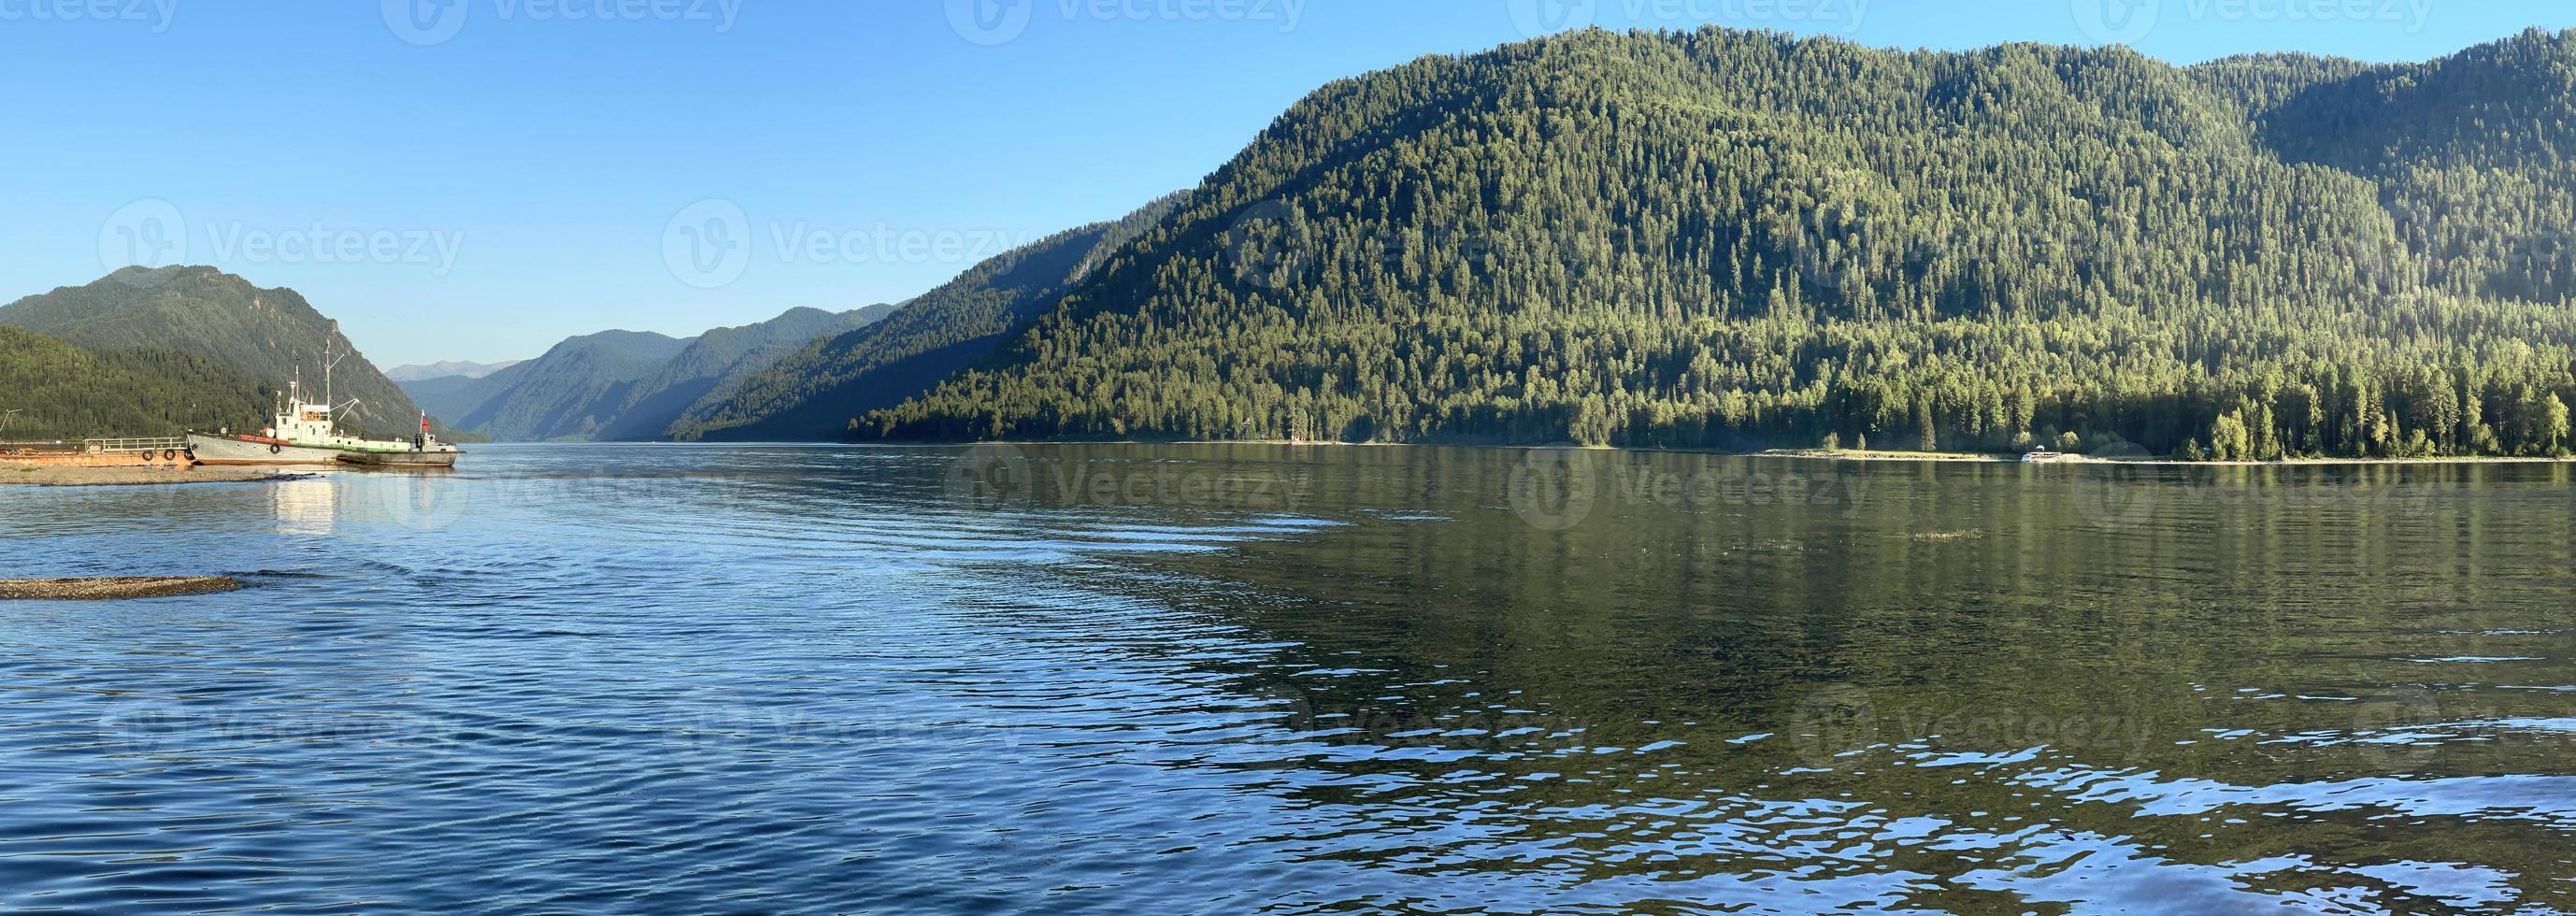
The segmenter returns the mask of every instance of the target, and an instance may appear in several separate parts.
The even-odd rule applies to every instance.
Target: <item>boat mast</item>
[[[339,435],[336,428],[337,417],[343,409],[354,410],[360,407],[361,401],[355,398],[344,404],[336,402],[332,381],[336,365],[350,356],[351,351],[342,351],[333,356],[330,351],[330,345],[340,337],[336,320],[330,322],[330,336],[325,340],[326,354],[324,366],[326,390],[324,404],[328,411],[327,420],[332,427],[328,432],[333,435]]]

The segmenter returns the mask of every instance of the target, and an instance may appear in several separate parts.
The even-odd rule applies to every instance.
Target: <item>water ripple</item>
[[[276,486],[1,492],[0,574],[48,575],[250,570],[254,588],[222,595],[98,605],[0,603],[0,907],[16,910],[250,910],[1122,912],[2129,911],[2484,912],[2568,910],[2576,816],[2576,669],[2566,659],[2563,480],[2425,480],[2425,502],[2336,501],[2326,483],[2148,477],[2153,524],[2109,525],[2082,510],[2087,481],[2011,468],[1820,467],[1820,488],[1866,504],[1671,504],[1615,492],[1572,532],[1522,524],[1509,502],[1509,451],[1030,447],[1032,493],[959,490],[953,450],[796,447],[490,446],[455,477],[341,474]],[[1634,456],[1637,472],[1779,476],[1778,466],[1696,456]],[[1156,489],[1174,475],[1298,495],[1296,505],[1216,498],[1224,487]]]

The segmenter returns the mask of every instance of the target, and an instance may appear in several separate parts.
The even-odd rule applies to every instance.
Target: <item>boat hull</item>
[[[341,454],[338,450],[298,445],[256,437],[208,434],[189,432],[186,437],[190,453],[198,463],[212,465],[299,465],[330,464],[338,462]]]
[[[365,466],[417,468],[452,468],[463,452],[445,450],[389,451],[349,450],[340,453],[337,459],[343,463]]]

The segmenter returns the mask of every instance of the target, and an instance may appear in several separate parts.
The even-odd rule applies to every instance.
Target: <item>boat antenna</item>
[[[329,322],[329,331],[325,338],[323,362],[325,393],[323,403],[329,411],[328,421],[336,434],[338,414],[345,408],[355,408],[359,403],[355,398],[346,405],[336,404],[333,383],[334,371],[339,363],[348,357],[346,350],[335,354],[333,345],[340,339],[340,333],[336,319]]]

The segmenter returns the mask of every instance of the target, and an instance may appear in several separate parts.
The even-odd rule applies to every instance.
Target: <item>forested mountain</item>
[[[948,283],[904,304],[880,323],[815,342],[769,366],[726,398],[712,399],[689,411],[672,430],[680,438],[733,440],[838,438],[856,413],[897,404],[991,353],[1011,332],[1053,306],[1107,256],[1177,209],[1181,197],[1174,195],[1154,202],[1120,220],[1066,231],[983,262]]]
[[[767,321],[739,327],[714,329],[684,341],[652,333],[615,331],[567,339],[541,356],[478,379],[450,377],[410,383],[404,386],[437,417],[453,417],[457,428],[507,441],[584,440],[642,440],[663,438],[686,410],[723,399],[769,365],[816,340],[866,326],[892,312],[892,306],[878,305],[839,314],[799,307]]]
[[[92,351],[22,328],[0,325],[0,411],[16,411],[0,422],[0,441],[173,436],[188,428],[254,428],[266,422],[273,394],[251,378],[204,357],[165,349],[113,348]]]
[[[2410,251],[2425,253],[2431,282],[2457,296],[2554,301],[2576,290],[2576,261],[2569,244],[2576,236],[2576,91],[2576,56],[2569,37],[2532,33],[2433,62],[2372,68],[2335,80],[2340,68],[2301,61],[2295,68],[2318,86],[2259,112],[2262,138],[2289,161],[2314,163],[2372,178]]]
[[[59,288],[0,308],[0,324],[28,329],[91,351],[162,349],[191,353],[261,383],[282,389],[301,363],[307,381],[319,386],[322,353],[348,354],[332,374],[332,395],[340,401],[359,400],[358,408],[343,417],[343,425],[383,434],[412,432],[417,409],[401,389],[365,360],[329,320],[292,289],[262,289],[241,278],[204,265],[153,269],[126,268],[85,286]],[[156,403],[139,409],[159,413],[182,405]]]
[[[1878,51],[1841,41],[1714,29],[1685,33],[1572,33],[1465,57],[1435,57],[1319,89],[985,361],[909,402],[868,412],[851,425],[859,438],[1146,437],[1502,441],[1717,447],[1840,444],[1983,450],[2075,433],[2087,443],[2229,457],[2558,452],[2576,380],[2576,271],[2568,251],[2576,34],[2530,33],[2424,65],[2382,66],[2295,56],[2239,58],[2179,69],[2126,50],[2013,45],[1966,53]]]
[[[616,330],[565,339],[539,357],[454,389],[433,383],[417,388],[432,406],[432,413],[462,430],[504,441],[538,441],[595,438],[615,417],[637,386],[692,343],[655,333]]]

